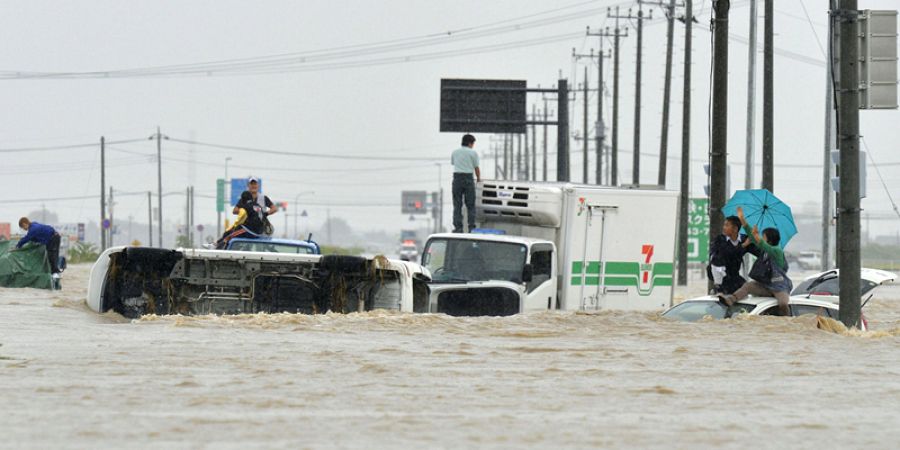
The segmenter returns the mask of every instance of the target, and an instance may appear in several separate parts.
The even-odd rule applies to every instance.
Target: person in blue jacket
[[[53,227],[35,222],[30,221],[27,217],[23,217],[19,219],[19,227],[26,231],[26,235],[17,243],[16,248],[20,248],[28,242],[33,242],[46,246],[47,255],[51,268],[51,274],[60,274],[59,265],[60,236]]]

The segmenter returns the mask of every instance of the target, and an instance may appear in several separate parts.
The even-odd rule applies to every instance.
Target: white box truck
[[[476,200],[479,228],[475,233],[455,234],[445,233],[430,236],[424,249],[422,263],[432,274],[427,311],[455,315],[507,315],[532,310],[598,310],[603,309],[660,310],[671,306],[677,222],[677,193],[660,189],[594,186],[573,184],[512,181],[485,181],[478,184]]]

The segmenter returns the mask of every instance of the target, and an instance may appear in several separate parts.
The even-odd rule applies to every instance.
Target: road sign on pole
[[[216,209],[219,214],[225,211],[225,186],[226,184],[224,179],[217,179],[217,195],[216,193],[217,204]]]
[[[708,261],[709,245],[709,217],[708,213],[709,201],[707,198],[696,198],[690,200],[688,220],[688,262],[693,263],[704,263]]]

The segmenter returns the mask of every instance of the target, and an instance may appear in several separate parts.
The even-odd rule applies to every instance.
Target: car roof
[[[879,285],[889,281],[895,281],[898,276],[894,273],[877,269],[865,268],[861,268],[860,275],[861,279]],[[833,269],[828,271],[818,273],[804,279],[806,281],[814,279],[827,274],[833,273],[839,277],[840,269]]]
[[[839,307],[835,303],[802,296],[794,296],[790,298],[790,304],[816,306],[834,308]],[[737,302],[738,303],[756,307],[770,303],[778,303],[773,297],[755,297],[751,296]],[[719,300],[715,297],[708,296],[704,297],[694,298],[683,301],[683,303],[692,302],[716,302]]]

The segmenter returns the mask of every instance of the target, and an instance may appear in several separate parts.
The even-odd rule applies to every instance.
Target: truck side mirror
[[[533,279],[533,268],[532,264],[525,264],[523,268],[522,277],[523,282],[528,283],[530,283]]]

